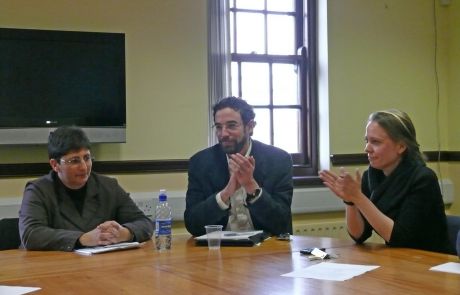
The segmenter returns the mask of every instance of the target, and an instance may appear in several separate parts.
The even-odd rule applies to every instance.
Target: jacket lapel
[[[100,208],[100,201],[98,197],[98,194],[96,182],[94,178],[90,176],[87,183],[87,188],[85,200],[84,204],[83,209],[82,221],[86,228],[91,228],[95,227],[94,223],[97,218],[95,218]]]
[[[212,169],[208,170],[208,178],[213,184],[213,190],[219,190],[225,187],[230,179],[230,175],[228,165],[228,161],[226,155],[223,151],[219,144],[214,147],[215,149],[211,161],[212,165],[214,165],[219,169]],[[226,167],[222,168],[219,167]]]
[[[62,184],[57,187],[58,192],[57,193],[59,205],[60,214],[64,220],[79,229],[82,229],[83,220],[76,208],[70,197],[67,193],[63,185]]]
[[[84,230],[88,228],[92,228],[91,223],[95,220],[94,218],[98,211],[99,207],[99,200],[97,196],[97,191],[94,178],[90,177],[87,184],[87,189],[84,203],[82,213],[83,211],[83,215],[80,215],[69,195],[67,193],[65,189],[63,184],[58,185],[56,189],[59,192],[57,193],[59,204],[59,208],[61,216],[69,223],[81,230]]]
[[[264,154],[264,151],[261,145],[258,141],[252,140],[252,145],[251,156],[253,156],[255,160],[255,169],[253,174],[254,178],[259,185],[259,186],[263,187],[264,186],[263,181],[265,179],[264,174],[269,169],[266,167],[266,157],[262,154]]]

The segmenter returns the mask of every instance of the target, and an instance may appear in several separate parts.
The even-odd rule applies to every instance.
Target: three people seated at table
[[[74,127],[60,127],[49,135],[48,146],[49,162],[52,168],[49,174],[27,183],[25,189],[19,216],[19,227],[22,244],[26,249],[37,250],[54,250],[71,251],[76,248],[87,246],[107,245],[121,242],[134,241],[142,242],[151,238],[153,230],[152,223],[136,205],[127,193],[120,186],[115,179],[92,172],[92,162],[90,141],[81,129]]]
[[[410,118],[406,113],[396,110],[388,110],[372,113],[368,120],[365,137],[366,141],[365,149],[370,163],[368,170],[364,172],[362,178],[358,171],[353,175],[342,169],[338,174],[325,170],[320,172],[320,177],[326,186],[347,204],[346,209],[346,218],[348,231],[351,237],[358,243],[362,243],[371,236],[373,230],[383,238],[388,246],[415,248],[440,252],[448,252],[449,248],[445,210],[440,189],[436,175],[431,169],[427,167],[417,142],[415,129]]]
[[[184,213],[185,225],[187,229],[192,235],[199,236],[205,233],[205,225],[216,224],[223,225],[224,229],[235,231],[263,230],[272,234],[292,233],[291,203],[293,194],[292,161],[288,153],[276,147],[264,144],[251,138],[256,123],[253,108],[244,100],[234,97],[226,97],[213,106],[214,127],[218,144],[200,151],[191,157],[189,162],[188,179],[188,187],[186,195],[186,208]]]
[[[358,171],[353,175],[342,169],[337,173],[325,170],[318,173],[325,185],[346,203],[346,218],[349,234],[358,243],[364,242],[375,231],[391,246],[416,248],[433,251],[448,252],[447,228],[443,202],[436,174],[426,166],[417,142],[414,126],[406,113],[394,110],[371,113],[366,128],[366,148],[370,164],[362,177]],[[263,230],[272,234],[292,233],[291,205],[293,190],[291,157],[288,153],[278,148],[251,139],[255,125],[255,114],[253,108],[242,99],[234,97],[226,97],[213,106],[214,127],[218,144],[200,151],[191,157],[189,164],[188,183],[184,216],[186,229],[193,235],[198,236],[205,233],[204,225],[221,224],[225,229],[234,231]],[[71,251],[77,247],[104,245],[127,241],[144,241],[150,239],[153,231],[152,223],[114,179],[91,172],[92,162],[89,140],[81,129],[74,127],[60,127],[50,134],[48,144],[49,163],[52,169],[49,174],[27,183],[20,211],[19,225],[22,244],[26,249]]]

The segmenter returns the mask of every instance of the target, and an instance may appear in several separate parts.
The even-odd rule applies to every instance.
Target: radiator
[[[325,187],[314,187],[312,188],[295,188],[294,191],[291,209],[293,214],[305,213],[328,212],[333,212],[344,211],[345,206],[341,200],[335,196]],[[344,224],[334,222],[316,223],[312,223],[308,222],[308,224],[299,224],[299,234],[318,235],[334,235],[344,231],[346,236],[346,232]],[[155,192],[137,192],[131,193],[131,196],[137,204],[144,212],[149,217],[153,216],[153,211],[158,198],[156,190]],[[168,201],[172,208],[173,220],[183,220],[183,216],[185,208],[185,191],[168,191]],[[20,205],[22,200],[22,196],[14,197],[0,197],[0,218],[17,217]],[[442,183],[445,204],[452,204],[454,200],[454,187],[453,182],[449,179],[444,179]]]
[[[295,235],[312,236],[326,237],[343,238],[348,238],[348,235],[346,227],[345,221],[338,221],[336,222],[309,223],[299,224],[293,224],[293,230]]]
[[[309,236],[325,237],[329,237],[343,239],[351,239],[347,231],[345,220],[342,221],[326,222],[304,223],[300,224],[293,224],[294,235]],[[384,240],[374,232],[373,234],[366,242],[380,243],[384,243]]]

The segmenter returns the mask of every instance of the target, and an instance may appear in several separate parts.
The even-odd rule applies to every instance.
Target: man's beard
[[[242,150],[248,139],[246,136],[244,137],[243,137],[241,141],[231,141],[235,144],[228,146],[224,146],[221,139],[219,142],[223,150],[226,154],[234,154],[238,153]]]

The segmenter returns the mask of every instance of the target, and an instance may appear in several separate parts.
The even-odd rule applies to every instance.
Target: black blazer
[[[262,189],[262,195],[256,202],[247,205],[249,210],[253,224],[256,230],[263,230],[273,234],[292,233],[292,227],[291,206],[293,190],[292,171],[292,159],[288,153],[278,148],[253,140],[251,154],[255,160],[254,178]],[[218,144],[197,153],[190,159],[188,175],[188,188],[186,198],[186,209],[184,213],[185,224],[188,231],[193,235],[197,236],[205,234],[204,226],[211,224],[220,224],[226,227],[229,216],[229,210],[222,210],[215,199],[217,194],[227,185],[230,177],[226,155]]]

